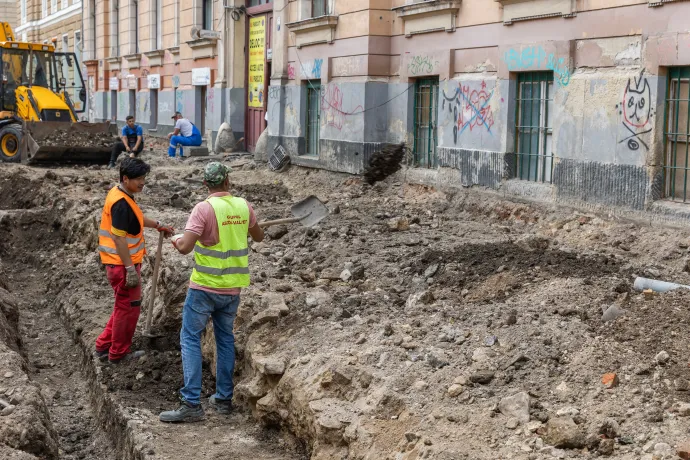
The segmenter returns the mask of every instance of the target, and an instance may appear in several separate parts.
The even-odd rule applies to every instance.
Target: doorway
[[[198,109],[195,114],[196,125],[200,132],[203,140],[205,135],[205,131],[207,104],[207,86],[196,86],[195,89],[196,106]]]
[[[150,118],[149,123],[150,129],[156,129],[158,122],[158,90],[156,89],[149,90],[150,94],[150,100],[149,104],[150,110]]]
[[[437,121],[438,111],[439,81],[438,77],[417,80],[415,85],[414,116],[414,122],[415,126],[414,135],[414,156],[415,166],[425,168],[436,168],[438,161],[436,152],[437,140]]]
[[[118,95],[118,91],[114,90],[110,90],[110,117],[111,121],[115,122],[117,121],[117,117]]]
[[[306,155],[319,156],[320,136],[321,85],[319,80],[312,80],[307,82],[307,99],[306,140]]]
[[[247,80],[245,126],[245,144],[248,151],[254,153],[259,138],[267,126],[267,107],[268,85],[270,80],[272,51],[271,53],[273,17],[271,10],[273,4],[265,4],[248,9],[248,13],[262,12],[267,14],[248,16],[247,39],[249,52],[247,59]]]
[[[136,90],[129,90],[129,114],[127,115],[135,116],[136,118]]]

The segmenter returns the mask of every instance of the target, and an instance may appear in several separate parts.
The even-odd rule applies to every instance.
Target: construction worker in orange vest
[[[142,192],[146,176],[150,171],[150,166],[139,158],[126,158],[119,167],[120,183],[111,189],[107,195],[102,213],[99,235],[99,250],[101,261],[106,267],[107,277],[114,291],[115,299],[114,309],[104,330],[96,341],[95,356],[102,361],[108,360],[114,364],[143,356],[143,351],[131,351],[132,340],[140,313],[141,297],[141,281],[140,276],[141,264],[145,254],[144,227],[154,228],[168,237],[174,233],[174,228],[145,217],[134,199],[134,194]]]

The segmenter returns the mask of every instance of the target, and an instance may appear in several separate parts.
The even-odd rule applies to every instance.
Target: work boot
[[[107,349],[103,351],[100,351],[96,349],[93,353],[93,357],[96,358],[102,362],[108,360],[109,352],[109,350]]]
[[[118,364],[120,363],[132,361],[140,358],[145,355],[145,351],[141,350],[138,351],[130,352],[123,357],[117,360],[109,359],[109,363],[112,364]]]
[[[209,398],[209,404],[217,413],[225,415],[231,414],[233,409],[232,400],[225,400],[217,398],[214,395]]]
[[[202,420],[204,417],[204,412],[201,404],[196,405],[192,405],[186,401],[182,401],[181,406],[176,410],[162,412],[159,416],[159,420],[162,422],[171,423],[194,422]]]
[[[114,169],[116,167],[115,163],[111,162],[110,162],[107,167],[107,169]]]

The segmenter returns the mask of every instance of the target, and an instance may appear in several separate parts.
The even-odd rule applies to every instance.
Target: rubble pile
[[[110,147],[117,141],[117,137],[109,133],[87,133],[70,131],[69,129],[58,129],[53,132],[50,137],[45,138],[40,141],[41,146],[59,147],[63,146],[70,147],[92,148],[103,147]]]

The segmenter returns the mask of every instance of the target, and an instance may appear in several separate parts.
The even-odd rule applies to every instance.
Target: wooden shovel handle
[[[293,223],[302,220],[302,218],[300,217],[294,217],[292,218],[287,218],[268,221],[259,222],[259,226],[263,228],[276,225]]]
[[[152,284],[149,302],[148,303],[145,325],[145,334],[150,334],[153,308],[156,296],[156,291],[159,272],[160,264],[162,256],[162,249],[164,238],[164,233],[160,231],[154,266]]]

